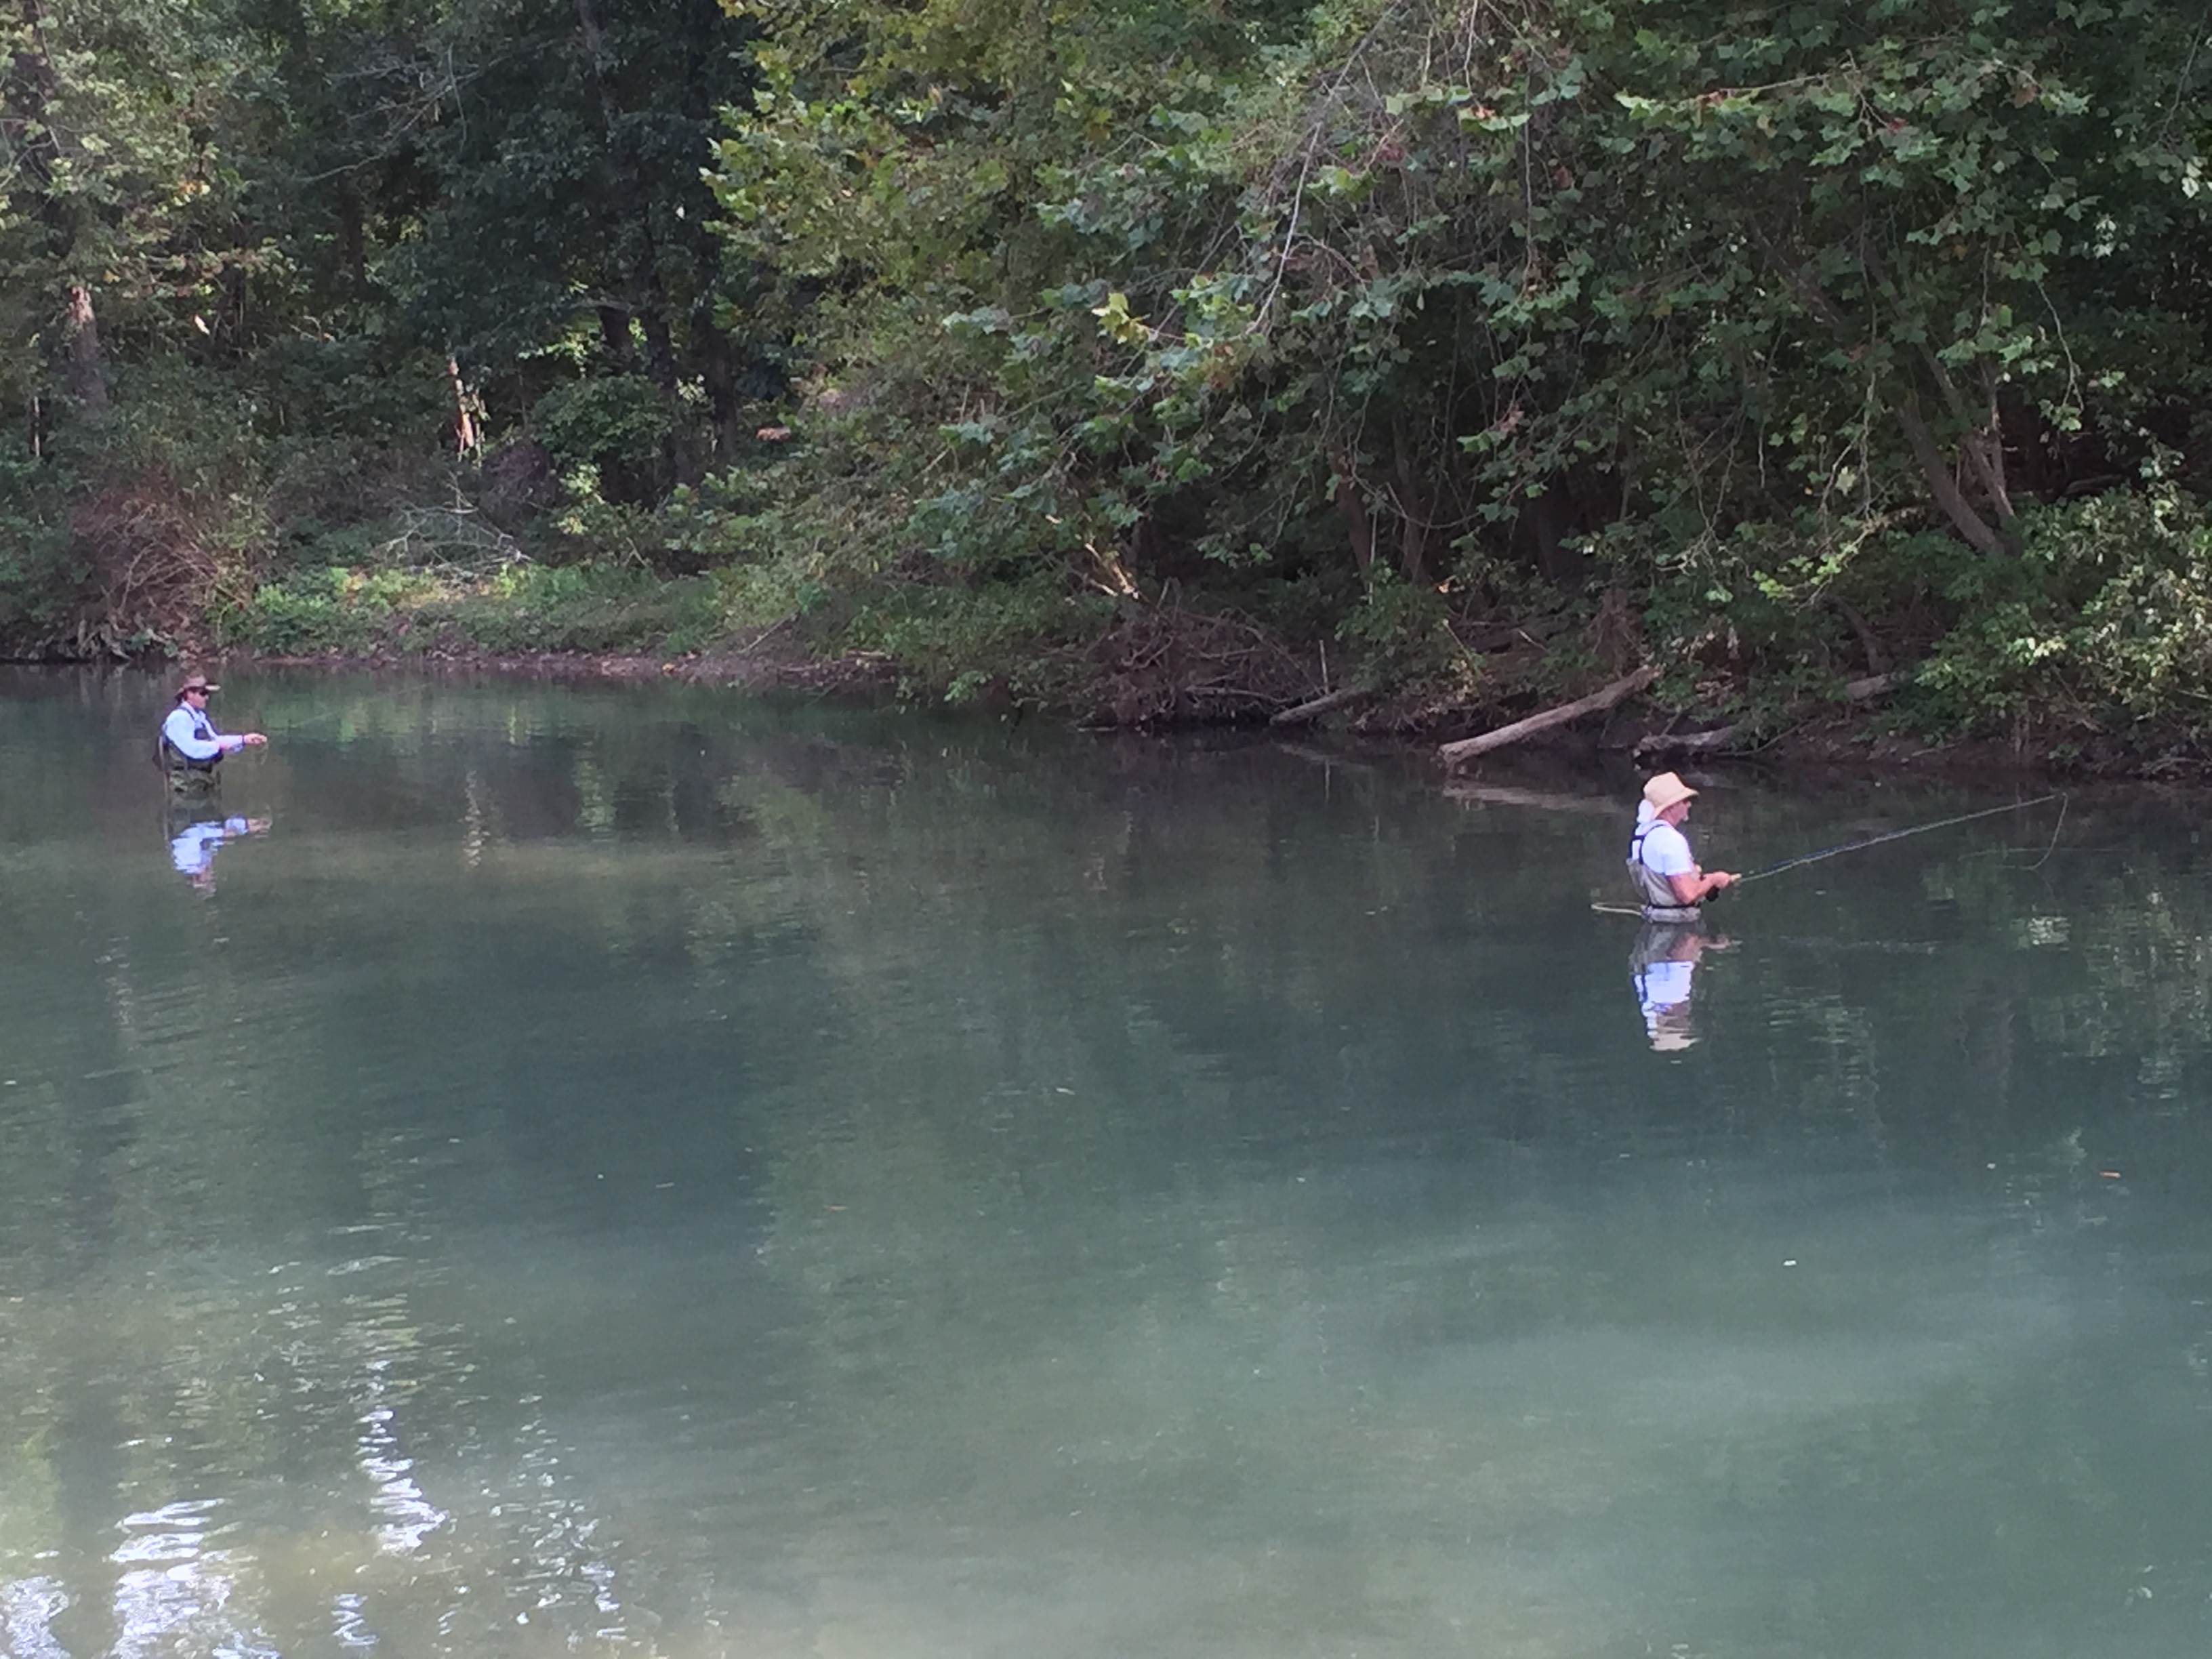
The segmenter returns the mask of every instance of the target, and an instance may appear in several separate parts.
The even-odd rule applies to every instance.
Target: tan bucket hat
[[[1669,771],[1655,775],[1647,781],[1643,790],[1643,799],[1655,815],[1697,795],[1698,792],[1684,782],[1676,773]]]
[[[185,677],[179,685],[176,695],[180,699],[186,692],[198,691],[206,694],[211,694],[220,690],[219,685],[210,683],[203,673],[192,673]]]

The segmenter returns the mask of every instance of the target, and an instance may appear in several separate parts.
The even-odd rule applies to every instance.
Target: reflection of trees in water
[[[1929,908],[1877,870],[1869,902],[1841,916],[1811,892],[1778,906],[1832,930],[1809,947],[1751,939],[1737,995],[1719,998],[1716,1061],[1686,1086],[1625,1071],[1576,1002],[1551,870],[1588,850],[1519,825],[1463,864],[1412,799],[1367,837],[1310,823],[1287,848],[1259,834],[1231,766],[1229,799],[1177,802],[1172,781],[1109,807],[1078,799],[1048,814],[931,815],[920,775],[891,808],[919,832],[854,812],[789,852],[781,908],[812,918],[842,1037],[783,1104],[773,1264],[810,1299],[822,1413],[849,1437],[855,1476],[885,1492],[955,1493],[964,1521],[1120,1510],[1193,1547],[1281,1524],[1270,1507],[1316,1469],[1396,1469],[1453,1516],[1478,1492],[1516,1521],[1651,1498],[1682,1470],[1634,1438],[1647,1342],[1558,1362],[1560,1379],[1592,1368],[1620,1386],[1581,1423],[1529,1435],[1516,1413],[1467,1420],[1468,1398],[1381,1401],[1343,1377],[1397,1340],[1465,1358],[1470,1386],[1486,1380],[1475,1356],[1618,1317],[1623,1265],[1637,1263],[1654,1328],[1700,1328],[1739,1299],[1747,1329],[1656,1378],[1672,1398],[1729,1400],[1751,1376],[1780,1427],[1743,1443],[1732,1420],[1704,1421],[1685,1443],[1728,1456],[1729,1480],[1763,1508],[1844,1445],[1873,1485],[1929,1498],[1927,1524],[1899,1530],[1892,1571],[1949,1546],[1929,1441],[1870,1445],[1871,1425],[1907,1410],[1946,1419],[1945,1452],[2037,1512],[2046,1479],[2078,1503],[2112,1502],[2114,1443],[2081,1443],[2093,1411],[2048,1425],[2053,1462],[2008,1469],[2008,1418],[2050,1409],[1980,1373],[2040,1364],[2076,1288],[2039,1279],[2029,1240],[2098,1224],[2096,1174],[2053,1151],[2084,1105],[2038,1074],[2053,1061],[2094,1068],[2138,1041],[2203,1048],[2188,1004],[2144,1005],[2106,953],[2152,951],[2130,877],[2087,884],[2098,909],[2069,925],[2087,960],[2051,954],[2050,894],[1972,859]],[[1547,1239],[1488,1269],[1406,1274],[1402,1301],[1444,1328],[1422,1337],[1347,1316],[1391,1283],[1370,1212],[1303,1218],[1285,1192],[1235,1193],[1241,1171],[1304,1145],[1319,1168],[1376,1145],[1441,1161],[1455,1179],[1516,1158],[1533,1184],[1408,1218],[1492,1225],[1534,1196],[1587,1221],[1571,1196],[1617,1149],[1705,1142],[1714,1127],[1729,1159],[1844,1156],[1917,1189],[1964,1150],[2027,1145],[2002,1177],[2017,1206],[1995,1235],[1875,1205],[1866,1224],[1912,1241],[1887,1281],[1870,1272],[1797,1343],[1762,1328],[1761,1284],[1714,1275],[1742,1246],[1726,1227],[1681,1241],[1681,1218],[1731,1193],[1723,1175],[1581,1254]],[[2127,1035],[2048,1043],[2037,1022],[2073,1004]],[[2146,1101],[2122,1064],[2109,1134],[2138,1134]],[[1868,1264],[1879,1238],[1845,1233],[1811,1255]],[[1800,1217],[1747,1214],[1741,1224],[1804,1249]],[[1532,1358],[1533,1379],[1491,1404],[1542,1407],[1547,1367]],[[1362,927],[1378,900],[1407,907],[1403,926]],[[1115,893],[1088,927],[1080,920],[1102,876]],[[1334,1498],[1389,1509],[1358,1482]],[[1538,872],[1516,889],[1491,878],[1498,868]]]
[[[0,1611],[13,1654],[264,1653],[324,1632],[358,1644],[381,1634],[417,1650],[564,1646],[622,1624],[611,1557],[591,1540],[597,1522],[562,1468],[563,1447],[520,1401],[530,1368],[507,1365],[490,1399],[480,1370],[489,1307],[440,1317],[418,1306],[436,1287],[419,1276],[446,1200],[424,1188],[447,1138],[389,1128],[389,1101],[347,1086],[365,1053],[391,1048],[391,1010],[363,1006],[343,975],[327,1003],[271,960],[210,951],[200,919],[179,939],[176,915],[125,883],[39,895],[30,922],[48,939],[88,936],[88,948],[53,950],[9,1032],[1,1249],[10,1268],[9,1342],[0,1349],[0,1446],[21,1449],[0,1462]],[[519,1617],[544,1638],[518,1642]]]
[[[567,1470],[568,1448],[515,1389],[531,1377],[511,1360],[489,1378],[475,1332],[422,1326],[404,1295],[338,1288],[393,1273],[391,1260],[289,1265],[257,1306],[243,1266],[207,1261],[205,1284],[100,1283],[32,1310],[22,1322],[27,1340],[0,1362],[0,1437],[25,1449],[0,1465],[0,1607],[11,1655],[272,1654],[325,1632],[361,1645],[380,1637],[410,1651],[555,1650],[622,1637],[629,1620],[612,1540]],[[117,1449],[97,1472],[77,1464],[72,1443],[92,1431]]]
[[[80,1655],[106,1650],[118,1520],[220,1493],[233,1516],[286,1518],[217,1540],[234,1636],[304,1630],[503,1650],[640,1628],[637,1610],[693,1622],[737,1602],[801,1634],[959,1613],[957,1552],[1109,1565],[1042,1583],[1116,1629],[1115,1565],[1173,1585],[1182,1613],[1246,1628],[1272,1597],[1286,1632],[1401,1625],[1434,1651],[1459,1618],[1583,1651],[1620,1633],[1600,1575],[1571,1572],[1549,1623],[1499,1541],[1516,1528],[1654,1522],[1703,1456],[1756,1513],[1840,1448],[1888,1490],[1939,1496],[1938,1474],[1868,1425],[1933,1411],[2001,1489],[2005,1388],[1969,1401],[1977,1365],[2033,1367],[2063,1291],[2030,1235],[2093,1221],[2096,1165],[2057,1151],[1998,1172],[2012,1219],[1984,1233],[1902,1203],[1806,1252],[1889,1268],[1828,1284],[1808,1340],[1779,1340],[1741,1247],[1783,1237],[1759,1183],[1820,1152],[1911,1188],[2003,1144],[2056,1149],[2094,1097],[2119,1133],[2203,1075],[2207,890],[2171,836],[2048,882],[1966,846],[1917,863],[1870,861],[1853,904],[1778,882],[1711,978],[1697,1072],[1655,1073],[1619,983],[1626,937],[1587,917],[1585,887],[1617,870],[1614,827],[1587,816],[1448,803],[1386,769],[1351,778],[1265,749],[1144,747],[631,697],[447,689],[272,702],[299,728],[255,784],[288,793],[286,826],[213,915],[179,912],[69,852],[0,898],[21,936],[64,941],[13,993],[28,1103],[0,1118],[0,1244],[34,1301],[0,1409],[0,1559],[14,1587],[0,1612]],[[450,1283],[475,1213],[544,1218],[522,1255],[570,1295],[665,1181],[685,1225],[734,1208],[713,1247],[745,1266],[609,1367],[611,1406],[503,1326],[525,1270]],[[686,1505],[656,1522],[620,1467],[638,1448],[579,1443],[647,1364],[704,1383],[702,1347],[763,1396],[702,1424]],[[2111,1458],[2055,1423],[2050,1476],[2073,1502],[2109,1501]],[[712,1570],[685,1555],[684,1513],[738,1516],[763,1559]],[[1785,803],[1732,802],[1736,843],[1830,839]],[[1692,1409],[1749,1377],[1782,1427],[1749,1437]],[[98,1409],[112,1467],[54,1466]],[[1672,1186],[1644,1175],[1646,1153],[1690,1145],[1705,1164]],[[2175,1124],[2162,1142],[2185,1172],[2203,1149]],[[1700,1328],[1698,1352],[1653,1334]]]

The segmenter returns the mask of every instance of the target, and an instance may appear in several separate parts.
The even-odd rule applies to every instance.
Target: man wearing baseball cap
[[[266,736],[256,732],[237,736],[219,733],[207,714],[208,697],[220,688],[199,673],[191,673],[179,682],[175,707],[163,721],[157,753],[167,774],[173,796],[193,799],[212,793],[217,781],[216,769],[224,756],[243,747],[265,745]]]
[[[1680,827],[1689,813],[1691,799],[1698,793],[1670,770],[1650,778],[1644,786],[1637,829],[1630,844],[1628,867],[1648,921],[1686,924],[1698,920],[1700,904],[1709,896],[1730,885],[1737,878],[1727,872],[1704,872],[1696,863],[1688,842]]]

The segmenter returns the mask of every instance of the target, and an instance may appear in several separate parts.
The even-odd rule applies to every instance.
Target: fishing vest
[[[168,737],[165,726],[157,737],[153,758],[166,774],[173,791],[183,795],[210,791],[217,781],[216,767],[223,757],[221,752],[204,760],[193,759],[179,750]],[[196,722],[199,735],[213,739],[212,724],[202,714]]]
[[[1667,878],[1644,863],[1642,857],[1645,837],[1660,821],[1655,817],[1639,825],[1632,840],[1627,867],[1647,922],[1686,924],[1700,921],[1701,912],[1699,905],[1681,903]]]

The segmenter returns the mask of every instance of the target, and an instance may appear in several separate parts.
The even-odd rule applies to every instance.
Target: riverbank
[[[1342,758],[1408,753],[1437,762],[1442,775],[1474,778],[1526,764],[1630,760],[1652,767],[1741,764],[1944,777],[2194,783],[2212,781],[2212,747],[2181,730],[2145,726],[2121,732],[2014,733],[1933,738],[1905,729],[1892,709],[1843,703],[1782,725],[1697,720],[1651,697],[1626,698],[1609,711],[1525,738],[1463,768],[1449,765],[1437,753],[1443,745],[1528,715],[1528,697],[1490,702],[1352,692],[1306,719],[1282,724],[1275,717],[1300,710],[1293,702],[1243,719],[1116,720],[1098,708],[1044,708],[1036,714],[1091,730],[1164,733],[1203,729],[1242,729],[1320,749]],[[676,683],[866,702],[941,703],[943,693],[917,695],[910,667],[886,652],[813,649],[802,629],[778,624],[687,651],[499,650],[457,638],[425,649],[262,653],[231,649],[214,657],[227,668],[387,672],[616,684]],[[968,706],[1018,718],[1031,708],[988,689],[966,699]]]
[[[1845,565],[1739,539],[1698,552],[1650,532],[1640,555],[1594,542],[1570,568],[1466,542],[1417,580],[1379,561],[1206,559],[1164,544],[1053,561],[947,558],[896,524],[810,497],[750,514],[696,497],[612,517],[542,511],[495,523],[487,472],[446,507],[399,507],[360,524],[284,520],[273,497],[258,516],[198,519],[153,486],[68,518],[67,554],[46,577],[0,583],[0,650],[23,659],[255,660],[628,679],[668,678],[1017,713],[1101,729],[1284,726],[1395,748],[1444,745],[1558,709],[1652,668],[1619,706],[1545,734],[1547,749],[1637,752],[1673,765],[1723,755],[1925,770],[2122,777],[2212,777],[2212,520],[2192,495],[2121,492],[2023,514],[2021,550],[1986,552],[1921,540],[1861,548]]]
[[[884,558],[823,536],[778,536],[769,548],[683,537],[673,509],[620,545],[495,535],[464,513],[398,514],[377,528],[283,542],[198,584],[158,586],[164,605],[135,611],[111,592],[79,593],[40,625],[0,629],[0,646],[46,659],[182,659],[627,681],[663,679],[955,707],[1105,729],[1265,728],[1384,749],[1430,751],[1621,690],[1607,705],[1516,744],[1563,754],[1626,754],[1674,766],[1724,757],[1942,773],[2157,779],[2212,777],[2212,606],[2197,603],[2196,553],[2212,558],[2212,534],[2136,523],[2075,551],[1974,561],[1945,598],[1920,573],[1854,568],[1856,603],[1829,587],[1768,593],[1754,571],[1671,572],[1593,568],[1574,584],[1506,575],[1472,554],[1451,580],[1418,586],[1379,568],[1283,577],[1224,567],[1144,581],[1073,568],[1043,574],[947,569],[913,551]],[[2017,596],[1996,613],[1974,611],[1966,599],[2002,590]],[[2066,508],[2037,521],[2051,534],[2073,521]],[[176,565],[176,548],[129,566]]]

